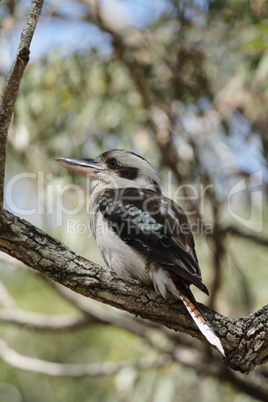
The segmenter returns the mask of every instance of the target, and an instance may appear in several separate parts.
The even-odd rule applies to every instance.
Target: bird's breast
[[[106,263],[111,269],[115,271],[118,276],[124,280],[128,280],[132,278],[136,278],[145,282],[150,282],[148,270],[146,266],[148,263],[147,259],[130,246],[124,242],[113,230],[109,228],[101,213],[97,211],[95,218],[95,226],[94,235],[101,254]]]
[[[165,297],[167,288],[172,293],[178,297],[176,289],[167,271],[160,265],[145,255],[143,255],[137,251],[131,245],[131,241],[125,242],[109,225],[100,211],[98,204],[98,197],[91,199],[89,206],[89,214],[90,226],[102,256],[107,265],[122,279],[128,281],[132,278],[139,279],[142,283],[153,284],[156,291],[160,292],[164,298]]]

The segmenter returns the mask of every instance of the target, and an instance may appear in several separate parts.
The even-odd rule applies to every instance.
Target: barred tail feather
[[[209,342],[217,348],[221,354],[225,357],[225,353],[220,340],[216,335],[213,330],[209,323],[205,320],[203,316],[194,304],[180,291],[179,290],[179,295],[185,306],[188,311],[199,329]]]

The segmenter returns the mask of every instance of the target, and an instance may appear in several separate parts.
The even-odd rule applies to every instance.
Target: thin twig
[[[113,375],[122,370],[128,368],[139,370],[146,370],[154,368],[158,368],[166,365],[172,361],[172,358],[168,355],[164,355],[151,359],[145,358],[135,361],[126,361],[119,363],[114,363],[109,361],[105,361],[97,363],[83,364],[65,364],[46,361],[39,359],[25,356],[8,347],[6,343],[2,340],[0,340],[0,354],[3,360],[10,365],[16,368],[54,376],[82,377],[85,376],[94,377],[102,375]]]
[[[88,304],[88,300],[80,297],[75,293],[51,280],[47,280],[53,288],[59,294],[66,300],[68,301],[93,322],[106,325],[112,325],[123,329],[127,331],[144,339],[149,342],[149,338],[147,337],[146,332],[149,326],[153,328],[157,327],[157,325],[150,323],[146,323],[146,325],[137,318],[133,318],[130,316],[120,314],[116,314],[116,312],[105,309],[100,306],[96,307],[89,303]]]
[[[83,316],[76,316],[73,314],[68,314],[46,315],[38,313],[28,312],[17,309],[0,309],[0,322],[33,329],[37,331],[66,331],[76,329],[92,323],[89,317]]]
[[[268,246],[268,238],[266,237],[264,237],[243,231],[240,230],[234,226],[231,225],[224,228],[225,233],[228,234],[242,238],[253,242],[259,245],[266,247]]]
[[[13,309],[16,307],[16,303],[12,296],[10,294],[8,290],[2,281],[0,281],[0,304],[7,309]]]
[[[5,341],[0,340],[0,355],[4,361],[14,368],[44,374],[51,376],[78,377],[92,377],[113,375],[125,369],[140,370],[156,369],[167,365],[173,362],[177,363],[184,367],[192,369],[202,376],[212,376],[217,378],[221,381],[230,382],[236,386],[240,391],[252,396],[261,401],[267,401],[268,393],[265,387],[261,388],[250,381],[242,379],[242,377],[234,373],[229,369],[221,365],[218,359],[213,356],[204,358],[204,355],[195,350],[182,350],[178,348],[172,351],[162,349],[156,345],[156,349],[161,353],[157,357],[151,358],[142,358],[138,360],[129,360],[118,363],[114,363],[109,361],[104,361],[96,363],[80,364],[59,363],[47,361],[22,355],[7,345]]]
[[[15,60],[10,71],[5,85],[0,104],[0,217],[2,216],[3,200],[3,194],[5,170],[7,136],[12,117],[20,83],[25,69],[29,60],[30,46],[35,29],[43,6],[44,0],[33,0],[29,10],[24,28],[22,32]]]

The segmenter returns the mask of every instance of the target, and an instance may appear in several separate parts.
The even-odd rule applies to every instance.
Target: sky
[[[102,32],[94,25],[81,21],[81,17],[87,13],[85,7],[76,0],[47,0],[44,5],[41,16],[34,35],[31,46],[31,61],[39,59],[55,48],[60,48],[63,55],[75,49],[82,51],[91,47],[95,47],[105,52],[109,50],[109,43]],[[152,1],[142,0],[102,0],[101,3],[105,9],[110,21],[114,20],[117,25],[123,26],[132,26],[136,28],[142,28],[159,16],[167,8],[167,0],[156,0]],[[10,31],[0,31],[0,70],[5,71],[9,69],[15,56],[21,33],[31,1],[27,0],[22,2],[17,11],[20,22]],[[3,19],[7,14],[7,8],[0,6],[0,19]],[[66,17],[63,19],[50,17],[52,13],[57,13]],[[88,0],[89,3],[94,0]]]

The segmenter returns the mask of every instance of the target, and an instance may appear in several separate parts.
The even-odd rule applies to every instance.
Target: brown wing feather
[[[195,285],[206,293],[208,293],[206,288],[201,279],[201,273],[195,251],[193,238],[187,218],[182,209],[173,201],[150,190],[133,188],[125,188],[116,190],[110,189],[105,191],[101,196],[99,202],[100,210],[108,224],[126,243],[130,245],[142,254],[155,261],[184,280]]]

